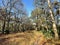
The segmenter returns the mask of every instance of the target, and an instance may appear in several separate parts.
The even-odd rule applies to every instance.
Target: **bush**
[[[54,34],[52,30],[47,30],[49,31],[43,30],[41,30],[47,39],[48,38],[53,38],[54,36]]]
[[[5,30],[5,34],[9,34],[11,32],[9,30]]]

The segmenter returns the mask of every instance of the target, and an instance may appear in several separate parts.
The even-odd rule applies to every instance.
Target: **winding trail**
[[[31,32],[27,32],[17,33],[6,35],[0,36],[0,45],[46,45],[47,41],[43,34],[39,32],[35,31]]]

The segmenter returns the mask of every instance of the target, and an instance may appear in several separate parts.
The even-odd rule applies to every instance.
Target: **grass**
[[[39,36],[43,36],[43,34],[37,31],[33,31],[29,32],[31,31],[27,31],[25,32],[19,33],[6,35],[0,37],[0,45],[33,45]]]
[[[55,43],[58,44],[56,43],[60,43],[60,41],[55,42],[55,41],[51,39],[47,39],[44,34],[40,31],[28,31],[24,32],[11,34],[0,36],[0,45],[45,45],[43,44],[48,45],[55,45]]]

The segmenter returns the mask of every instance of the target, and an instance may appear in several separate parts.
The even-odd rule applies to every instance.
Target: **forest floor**
[[[27,31],[25,32],[17,33],[5,35],[0,35],[0,45],[60,45],[60,41],[58,41],[51,39],[46,39],[42,32],[34,31]]]

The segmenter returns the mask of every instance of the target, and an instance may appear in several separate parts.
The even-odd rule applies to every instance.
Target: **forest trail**
[[[10,34],[2,36],[0,36],[0,45],[51,45],[53,44],[47,43],[47,41],[45,37],[44,37],[43,33],[36,31],[31,31],[29,32],[24,32],[20,33]]]

